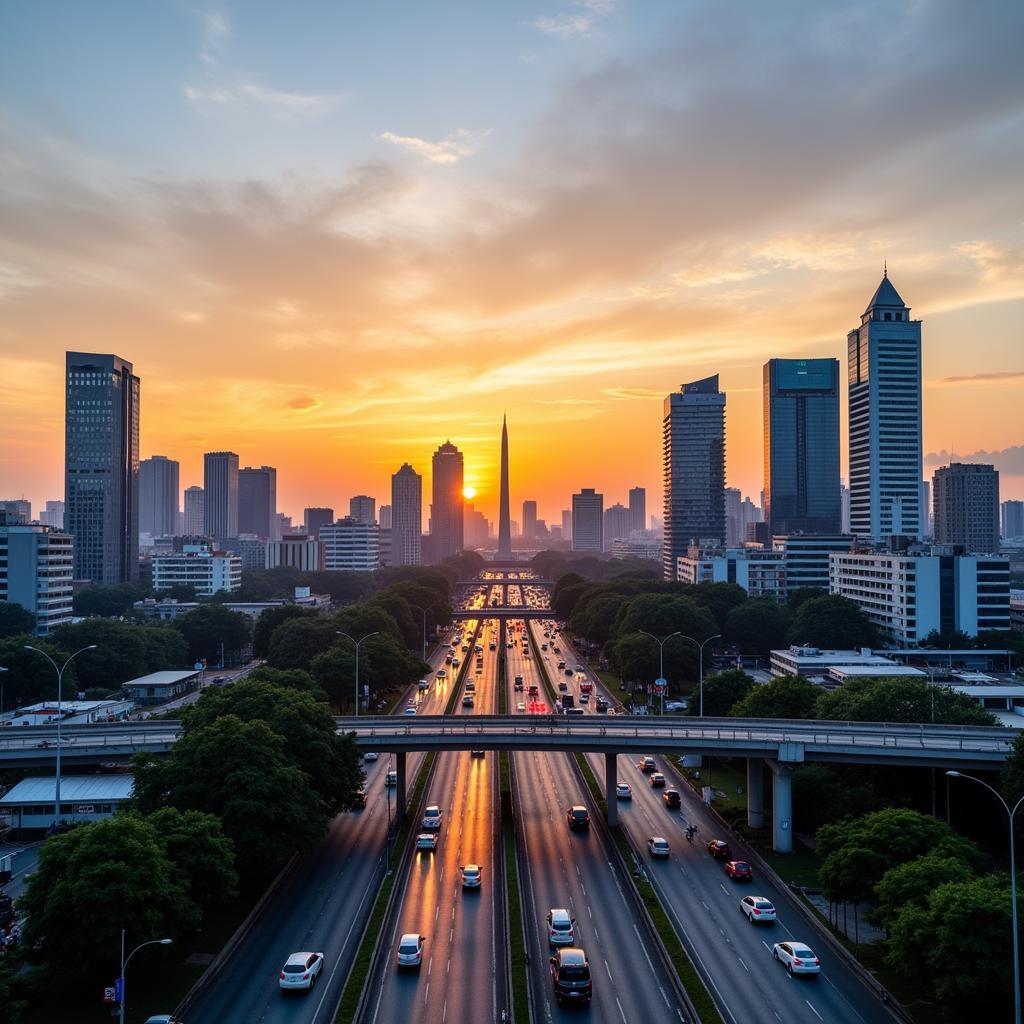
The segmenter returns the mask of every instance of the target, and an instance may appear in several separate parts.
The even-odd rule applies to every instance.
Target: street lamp
[[[1009,821],[1010,860],[1011,878],[1011,904],[1013,939],[1012,945],[1013,965],[1013,983],[1015,1007],[1014,1012],[1015,1024],[1021,1024],[1021,990],[1018,939],[1015,851],[1014,828],[1014,816],[1024,802],[1024,795],[1017,801],[1012,810],[999,792],[987,783],[973,776],[950,770],[945,773],[947,777],[968,779],[982,785],[995,795],[1006,811]]]
[[[653,634],[643,630],[638,630],[638,632],[649,637],[654,640],[659,644],[659,680],[664,680],[663,657],[663,649],[666,642],[673,637],[682,635],[680,631],[676,631],[661,639]],[[661,695],[661,712],[664,713],[664,689],[662,689]]]
[[[360,646],[363,642],[371,637],[378,635],[379,630],[363,636],[358,641],[348,634],[342,631],[336,631],[336,634],[344,637],[350,640],[355,646],[355,714],[357,718],[359,714],[359,650]]]
[[[155,944],[168,945],[173,943],[172,939],[166,938],[144,942],[138,946],[125,958],[124,952],[125,930],[121,930],[121,955],[120,984],[119,1024],[124,1024],[126,1003],[126,988],[125,973],[129,962],[138,951],[147,946]]]
[[[26,644],[25,649],[41,654],[54,668],[57,674],[57,728],[56,751],[55,780],[55,802],[54,831],[59,826],[61,809],[61,735],[62,713],[62,681],[63,673],[72,660],[85,651],[95,649],[97,645],[89,645],[80,649],[67,658],[65,662],[60,667],[45,651]]]
[[[713,640],[721,637],[721,635],[717,634],[708,638],[702,643],[691,637],[681,634],[682,638],[691,641],[698,646],[699,650],[699,717],[703,718],[704,714],[703,695],[703,681],[704,677],[703,666],[703,652],[704,646]]]
[[[427,659],[426,622],[427,616],[427,609],[415,604],[410,603],[410,608],[411,608],[421,611],[423,620],[422,645],[422,657],[425,662]]]

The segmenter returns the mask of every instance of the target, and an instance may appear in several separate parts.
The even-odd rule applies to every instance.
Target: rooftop
[[[124,684],[125,687],[154,686],[170,686],[200,674],[195,670],[186,670],[184,671],[158,671],[129,681]]]
[[[61,776],[61,803],[98,802],[110,802],[127,800],[131,796],[134,780],[132,775],[115,775]],[[56,777],[28,777],[18,783],[0,799],[0,806],[30,805],[55,802]]]

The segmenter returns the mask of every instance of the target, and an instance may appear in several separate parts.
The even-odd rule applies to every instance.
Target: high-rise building
[[[1024,538],[1024,501],[1016,500],[1007,500],[1002,503],[1002,528],[1001,533],[1004,540]]]
[[[431,529],[433,557],[438,562],[463,550],[464,544],[463,497],[464,475],[463,453],[449,441],[445,441],[435,452],[432,459],[432,488]]]
[[[922,534],[927,537],[932,537],[934,533],[933,508],[931,496],[931,486],[930,482],[926,480],[921,480],[919,487],[919,503],[921,518]]]
[[[885,274],[862,316],[860,326],[848,333],[849,427],[849,448],[852,534],[876,543],[891,535],[919,538],[923,533],[919,483],[922,479],[921,401],[922,389],[921,345],[921,322],[910,319],[910,311]]]
[[[571,541],[572,537],[572,510],[562,510],[561,515],[561,519],[562,539],[566,541]]]
[[[276,530],[276,534],[278,538],[298,532],[303,532],[301,528],[293,527],[292,516],[279,512],[275,514]]]
[[[276,541],[267,542],[264,566],[269,569],[285,566],[305,571],[321,571],[324,567],[322,546],[316,538],[305,534],[295,534]]]
[[[666,579],[675,579],[677,559],[687,554],[690,546],[713,547],[721,544],[725,536],[725,415],[726,395],[719,391],[717,375],[682,385],[679,392],[668,395],[664,402],[663,438],[664,524],[664,546],[663,571]]]
[[[522,537],[531,539],[536,537],[537,533],[537,502],[534,500],[524,500],[522,507]]]
[[[963,546],[965,554],[990,554],[999,552],[999,475],[993,465],[952,463],[935,471],[933,478],[934,538],[936,544]]]
[[[306,507],[304,511],[304,532],[311,539],[316,541],[319,537],[319,531],[323,526],[332,524],[335,520],[334,509],[327,507]]]
[[[198,486],[192,486],[185,489],[184,497],[183,531],[186,536],[205,536],[205,496],[203,488]]]
[[[200,597],[208,597],[219,592],[231,592],[240,589],[243,565],[241,557],[236,553],[215,550],[208,544],[186,544],[182,550],[156,554],[152,555],[152,588],[157,591],[170,589],[176,586],[192,586]]]
[[[351,517],[343,517],[334,524],[320,528],[320,541],[323,551],[324,569],[328,571],[375,571],[380,567],[379,528],[375,522],[369,524],[358,521]]]
[[[62,530],[64,525],[65,507],[65,502],[58,500],[46,500],[44,511],[40,513],[38,520],[40,524],[56,528]]]
[[[778,535],[771,538],[772,550],[781,555],[785,563],[787,596],[795,590],[809,587],[828,591],[830,583],[830,556],[835,553],[849,552],[853,545],[853,536],[840,534],[797,534],[793,535]]]
[[[603,495],[592,488],[583,488],[580,492],[572,495],[572,523],[571,530],[573,551],[603,552]]]
[[[422,478],[409,463],[404,463],[391,479],[391,563],[395,565],[419,565],[422,561]]]
[[[511,558],[512,549],[511,544],[512,534],[510,516],[508,449],[507,418],[503,416],[500,457],[499,523],[497,557],[501,559]]]
[[[239,456],[232,452],[212,452],[204,454],[204,535],[215,538],[236,537],[239,532]]]
[[[614,540],[625,540],[629,539],[631,518],[630,509],[620,503],[616,503],[604,511],[603,518],[603,550],[610,551]]]
[[[628,495],[630,517],[629,530],[644,530],[646,522],[646,489],[638,486],[630,489]]]
[[[132,364],[115,355],[66,352],[66,376],[65,529],[74,536],[76,578],[109,585],[138,579],[139,496],[138,492],[140,379],[134,374]]]
[[[839,532],[841,520],[840,477],[839,360],[823,359],[771,359],[763,366],[764,478],[765,507],[763,513],[771,534],[813,533],[832,534]]]
[[[276,530],[276,469],[265,465],[260,467],[246,467],[238,470],[237,534],[251,534],[262,539],[279,539]]]
[[[740,531],[737,540],[737,546],[743,546],[747,539],[749,528],[752,524],[763,523],[763,516],[761,508],[755,504],[749,497],[744,497],[740,506]]]
[[[27,524],[32,522],[32,514],[31,501],[27,499],[6,499],[0,501],[0,511],[5,511],[9,513],[8,521],[16,520],[22,523]]]
[[[841,520],[841,533],[846,534],[850,534],[850,492],[849,488],[845,483],[841,483],[840,488]]]
[[[377,523],[376,510],[376,499],[366,495],[358,495],[350,498],[350,517],[369,526]]]
[[[23,522],[17,513],[0,509],[0,588],[0,601],[19,605],[35,617],[34,635],[47,636],[56,626],[72,622],[72,591],[74,575],[73,563],[74,543],[72,536],[57,528]]]
[[[745,538],[745,525],[743,521],[743,515],[742,496],[739,488],[726,487],[724,492],[725,506],[725,541],[726,547],[733,548],[742,546]]]
[[[176,535],[179,527],[179,463],[162,455],[156,455],[139,463],[139,532],[155,537]]]
[[[464,524],[465,544],[467,548],[485,548],[491,543],[491,525],[484,515],[471,504],[467,502],[464,509]]]
[[[393,506],[389,504],[383,504],[379,507],[378,514],[378,525],[383,530],[391,530],[393,523],[393,515],[392,517]]]

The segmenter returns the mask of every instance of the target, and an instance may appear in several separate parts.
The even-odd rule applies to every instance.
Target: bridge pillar
[[[759,829],[763,827],[764,798],[763,793],[764,784],[763,780],[764,766],[763,758],[755,757],[747,758],[747,823],[749,827]]]
[[[618,816],[616,792],[617,782],[617,753],[607,751],[605,755],[605,783],[606,819],[609,826],[618,826]]]
[[[792,794],[791,790],[793,765],[776,762],[772,764],[773,778],[773,805],[772,809],[773,829],[773,850],[778,853],[793,853],[792,816]]]
[[[397,780],[396,791],[396,822],[400,825],[404,820],[406,815],[407,795],[407,768],[406,764],[407,758],[406,752],[400,751],[395,754]]]

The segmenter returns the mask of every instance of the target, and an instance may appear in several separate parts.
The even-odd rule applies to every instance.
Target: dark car
[[[574,805],[567,810],[567,821],[571,830],[582,830],[589,829],[590,822],[589,815],[586,807],[582,805]]]
[[[752,871],[751,867],[747,862],[738,860],[730,860],[725,863],[724,868],[727,875],[735,880],[744,881],[752,881]]]
[[[367,796],[365,790],[358,790],[353,796],[351,802],[351,807],[353,810],[366,808]]]
[[[674,789],[666,789],[662,798],[666,807],[673,809],[678,809],[681,805],[681,800],[679,792]]]
[[[585,1002],[591,1000],[592,986],[590,968],[584,951],[577,947],[567,947],[560,950],[550,958],[550,969],[555,997],[558,1002],[566,1001]]]
[[[726,842],[722,840],[712,839],[707,844],[707,849],[714,858],[728,861],[732,859],[732,853],[730,845]]]
[[[603,697],[596,697],[595,708],[598,713],[602,713],[607,712],[609,705],[608,701]]]

